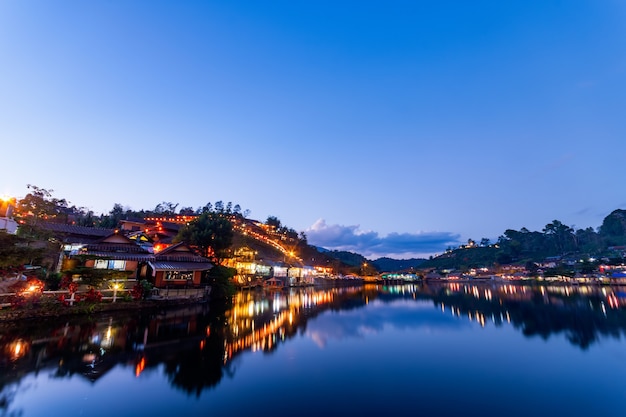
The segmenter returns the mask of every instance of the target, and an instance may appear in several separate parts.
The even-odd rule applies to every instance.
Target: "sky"
[[[598,227],[611,211],[626,207],[626,0],[496,0],[276,1],[0,0],[0,139],[3,171],[0,194],[23,197],[29,184],[55,191],[54,196],[98,213],[108,213],[116,203],[135,210],[150,209],[165,201],[196,208],[219,200],[239,205],[261,222],[272,214],[287,226],[306,233],[310,244],[360,253],[371,259],[381,256],[404,258],[440,253],[467,240],[496,239],[507,229],[539,230],[555,219],[575,228]]]

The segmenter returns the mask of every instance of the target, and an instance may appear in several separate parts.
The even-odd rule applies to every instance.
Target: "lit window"
[[[125,268],[125,261],[121,260],[109,260],[97,259],[94,264],[94,268],[97,269],[103,269],[124,270]]]

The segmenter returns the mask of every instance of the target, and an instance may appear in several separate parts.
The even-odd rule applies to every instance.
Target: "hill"
[[[426,260],[417,258],[405,259],[399,260],[386,257],[375,259],[372,263],[378,271],[385,272],[398,272],[409,271],[412,269],[420,267]]]
[[[525,228],[519,230],[507,229],[496,244],[484,244],[478,245],[470,239],[467,245],[463,245],[458,248],[447,250],[446,253],[424,262],[421,268],[454,269],[464,270],[475,267],[491,266],[501,264],[516,264],[523,265],[540,263],[548,258],[590,261],[594,259],[622,259],[626,242],[626,210],[618,209],[606,216],[597,231],[590,227],[583,229],[575,229],[555,219],[540,231],[531,231]]]
[[[374,268],[377,272],[396,272],[409,271],[413,268],[416,268],[426,261],[425,259],[419,259],[415,258],[399,260],[386,257],[379,258],[373,261],[369,260],[362,255],[357,253],[346,251],[326,251],[324,254],[332,257],[353,268],[354,272],[357,273],[362,272],[361,269],[364,265],[369,265]],[[367,271],[371,273],[373,271]]]

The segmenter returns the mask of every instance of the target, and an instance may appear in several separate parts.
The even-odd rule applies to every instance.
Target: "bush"
[[[134,300],[146,299],[150,293],[153,287],[151,283],[144,279],[138,282],[131,290],[130,294]]]
[[[86,292],[83,296],[84,301],[88,302],[93,303],[101,302],[102,298],[102,294],[100,291],[96,290],[92,287],[90,290]]]
[[[58,290],[61,286],[61,282],[62,276],[60,273],[50,273],[44,280],[46,284],[46,288],[49,290],[54,291]]]

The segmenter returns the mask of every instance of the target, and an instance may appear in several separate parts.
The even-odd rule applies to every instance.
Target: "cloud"
[[[459,330],[468,326],[468,322],[460,321],[451,315],[442,313],[439,308],[433,308],[433,303],[429,301],[413,300],[394,300],[390,302],[383,302],[376,300],[369,304],[369,314],[364,314],[362,308],[346,311],[342,310],[339,314],[323,314],[308,322],[305,334],[320,348],[324,349],[330,340],[357,339],[363,339],[370,335],[382,333],[386,327],[401,330],[415,329],[427,332],[435,332],[441,330]]]
[[[341,225],[328,225],[324,219],[319,219],[309,228],[305,231],[309,243],[326,249],[356,252],[371,258],[386,256],[394,258],[400,258],[421,257],[443,252],[449,246],[459,246],[460,235],[449,232],[391,233],[385,236],[381,236],[375,231],[361,231],[358,225],[345,226]]]

